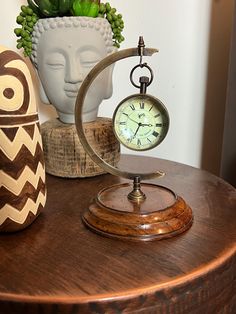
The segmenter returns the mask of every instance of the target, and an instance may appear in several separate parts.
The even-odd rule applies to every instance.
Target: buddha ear
[[[39,80],[39,92],[40,100],[45,104],[50,104],[50,102],[46,94],[43,86],[41,81],[39,77],[38,76]]]
[[[107,68],[107,87],[105,93],[105,99],[107,99],[111,97],[113,92],[113,86],[112,79],[114,67],[114,64],[113,64]]]

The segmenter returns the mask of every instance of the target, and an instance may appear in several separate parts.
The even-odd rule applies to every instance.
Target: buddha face
[[[45,93],[50,103],[56,108],[60,120],[65,123],[74,123],[74,110],[76,98],[80,87],[84,79],[91,69],[102,59],[108,55],[107,48],[104,38],[98,30],[94,27],[68,27],[64,26],[60,28],[50,28],[44,31],[40,36],[37,45],[37,64],[38,72],[41,83],[41,89],[40,93],[43,102],[45,102]],[[86,122],[95,120],[97,116],[98,108],[103,99],[111,97],[112,91],[112,68],[108,68],[97,77],[91,86],[87,94],[84,105],[83,120]]]

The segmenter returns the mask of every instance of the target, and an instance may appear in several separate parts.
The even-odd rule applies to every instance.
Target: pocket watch
[[[192,210],[184,200],[167,187],[142,181],[162,177],[166,174],[159,169],[149,173],[131,172],[109,164],[100,156],[96,152],[87,140],[83,127],[82,114],[84,101],[88,90],[95,78],[106,68],[116,62],[125,58],[139,56],[139,63],[130,71],[130,80],[133,86],[139,89],[139,93],[134,94],[123,99],[115,108],[112,119],[112,125],[114,133],[120,144],[132,150],[140,152],[152,149],[161,143],[167,135],[170,123],[169,115],[166,106],[157,98],[147,93],[147,88],[153,81],[153,72],[147,63],[142,62],[144,56],[151,56],[159,50],[152,48],[146,48],[142,37],[139,37],[138,47],[118,51],[100,61],[90,72],[84,80],[80,88],[75,105],[75,123],[80,142],[93,161],[110,174],[133,181],[133,183],[127,182],[109,186],[99,191],[88,208],[85,208],[82,218],[85,225],[91,230],[101,235],[120,239],[142,241],[158,240],[175,236],[189,229],[193,221]],[[134,82],[133,75],[137,68],[146,68],[151,76],[140,76],[138,85]]]
[[[166,136],[169,128],[169,115],[167,110],[163,104],[156,98],[150,95],[144,94],[135,94],[124,99],[117,107],[113,116],[113,126],[114,132],[119,142],[131,150],[140,151],[150,150],[160,144]]]

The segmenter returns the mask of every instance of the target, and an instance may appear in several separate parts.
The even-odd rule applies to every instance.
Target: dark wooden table
[[[88,206],[91,199],[102,188],[110,184],[120,183],[120,179],[107,174],[93,178],[79,179],[65,179],[48,176],[48,199],[46,209],[30,227],[18,233],[0,236],[0,313],[48,314],[103,313],[185,313],[190,314],[209,313],[236,313],[236,192],[234,188],[222,180],[206,172],[185,165],[153,158],[129,157],[122,160],[125,167],[140,168],[148,170],[159,168],[168,174],[157,182],[172,189],[186,200],[194,212],[194,224],[188,231],[174,238],[155,242],[128,242],[102,237],[86,229],[81,221],[81,212]]]

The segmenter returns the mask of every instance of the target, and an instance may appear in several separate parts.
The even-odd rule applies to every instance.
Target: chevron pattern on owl
[[[29,69],[25,62],[17,53],[0,46],[0,232],[8,232],[20,230],[32,223],[44,207],[46,202],[45,168],[40,128],[33,85]]]

